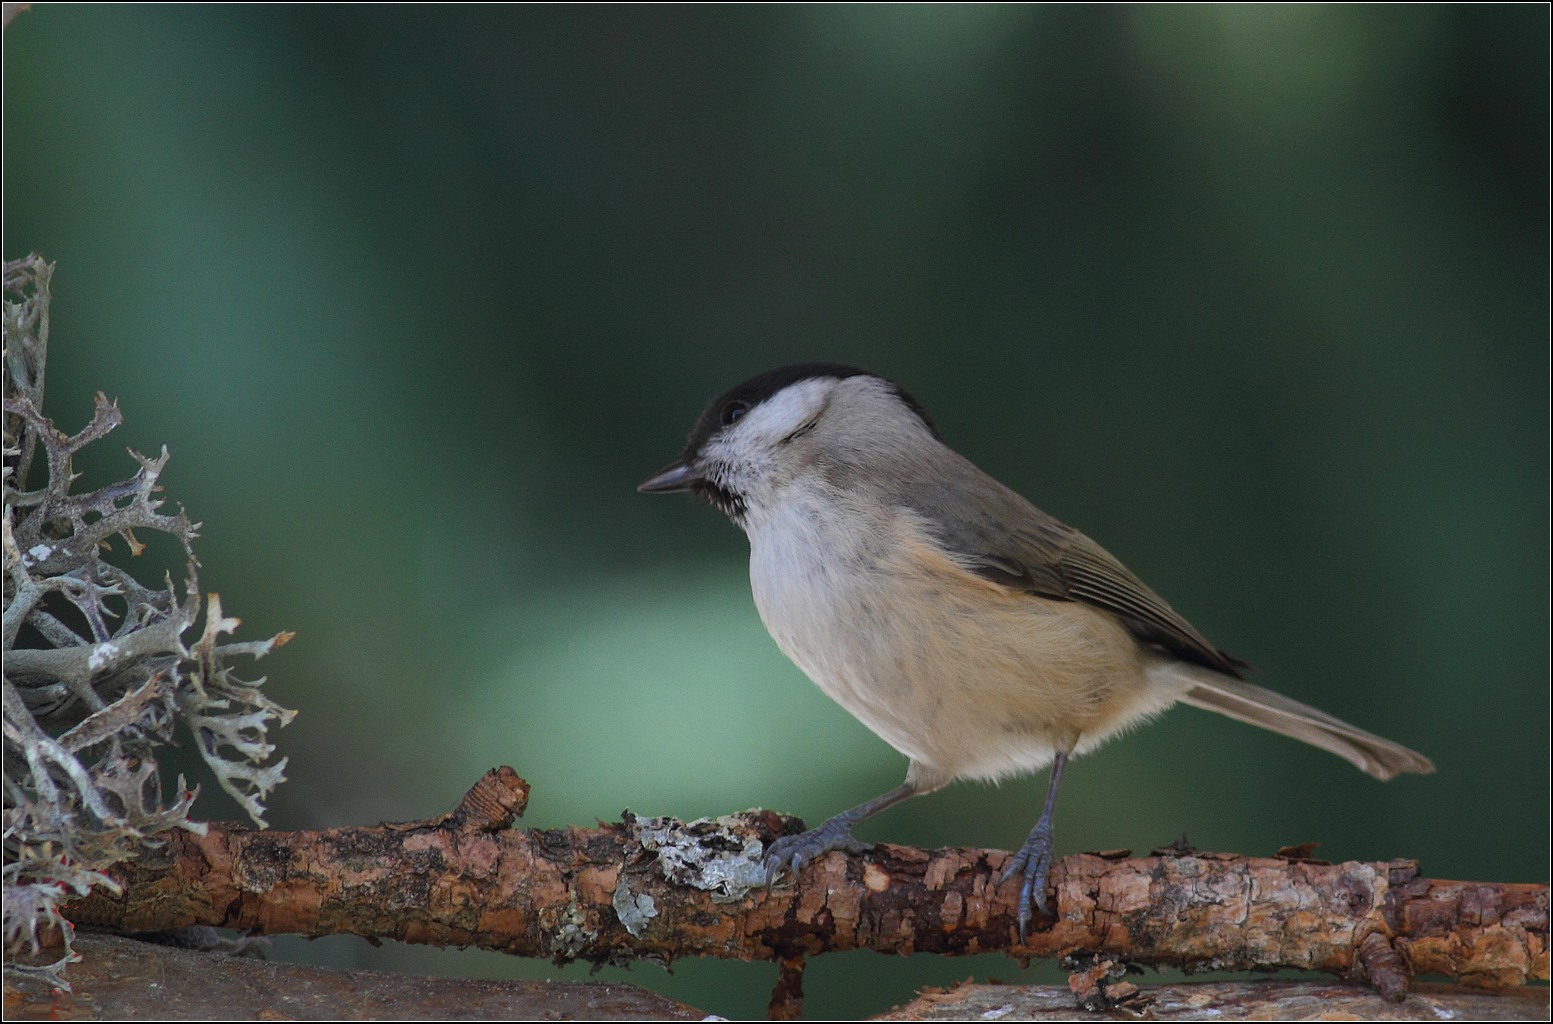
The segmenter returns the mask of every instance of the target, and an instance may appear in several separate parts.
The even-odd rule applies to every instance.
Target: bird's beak
[[[690,490],[693,485],[703,480],[704,476],[697,470],[693,468],[687,460],[682,460],[667,467],[638,485],[637,490],[641,493],[666,493]]]

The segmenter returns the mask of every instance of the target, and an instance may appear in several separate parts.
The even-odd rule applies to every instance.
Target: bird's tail
[[[1388,780],[1403,772],[1426,774],[1436,771],[1430,759],[1399,744],[1360,729],[1326,713],[1254,684],[1189,664],[1177,662],[1155,670],[1169,672],[1184,688],[1179,701],[1285,735],[1331,752],[1378,779]]]

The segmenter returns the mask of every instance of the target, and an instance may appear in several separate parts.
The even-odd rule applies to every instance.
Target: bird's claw
[[[1053,858],[1053,840],[1051,832],[1038,827],[1030,835],[1017,853],[1007,861],[999,882],[1006,882],[1021,872],[1023,876],[1017,908],[1017,923],[1020,942],[1026,941],[1033,914],[1032,907],[1039,910],[1043,916],[1051,917],[1046,890]]]
[[[810,863],[826,853],[835,850],[857,853],[867,850],[868,846],[855,838],[851,831],[852,822],[838,817],[830,819],[820,826],[795,836],[783,836],[773,841],[767,849],[764,860],[767,889],[777,883],[785,875],[789,875],[796,881],[799,872]]]

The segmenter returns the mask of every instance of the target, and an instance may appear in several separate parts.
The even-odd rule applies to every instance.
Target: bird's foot
[[[1050,826],[1043,820],[1032,831],[1018,852],[1007,862],[999,882],[1005,882],[1022,872],[1023,878],[1017,908],[1017,920],[1020,943],[1026,940],[1029,924],[1033,917],[1032,906],[1048,917],[1052,916],[1048,905],[1046,891],[1053,855],[1053,835]]]
[[[783,836],[773,841],[768,848],[764,859],[767,887],[773,885],[787,873],[796,881],[799,873],[805,866],[826,853],[835,850],[857,853],[867,850],[869,845],[858,841],[852,834],[853,819],[843,813],[828,820],[820,826],[795,836]]]

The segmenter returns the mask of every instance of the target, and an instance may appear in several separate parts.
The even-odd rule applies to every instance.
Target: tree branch
[[[1198,970],[1295,968],[1368,978],[1390,999],[1402,998],[1408,973],[1445,975],[1479,988],[1506,988],[1549,978],[1547,886],[1446,881],[1423,878],[1415,861],[1325,863],[1206,854],[1135,857],[1070,855],[1053,872],[1058,916],[1019,945],[1013,916],[1018,883],[997,884],[1006,852],[968,849],[924,850],[882,844],[864,856],[828,855],[804,871],[800,885],[766,891],[760,853],[772,837],[799,829],[797,821],[764,810],[693,823],[633,817],[593,829],[517,830],[508,827],[526,801],[527,785],[506,767],[487,774],[453,814],[427,821],[311,832],[259,832],[231,824],[161,837],[162,847],[112,870],[122,893],[97,893],[66,908],[71,920],[131,931],[165,931],[198,924],[312,936],[341,933],[435,945],[478,946],[522,955],[607,963],[703,956],[781,961],[821,952],[863,948],[892,953],[965,954],[1004,951],[1018,957],[1051,957],[1085,949],[1117,960]]]

